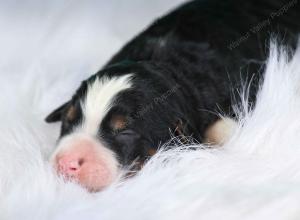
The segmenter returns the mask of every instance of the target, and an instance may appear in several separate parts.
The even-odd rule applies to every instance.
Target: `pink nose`
[[[78,180],[81,169],[81,168],[85,162],[85,159],[81,157],[75,157],[65,156],[57,159],[57,169],[58,173],[65,177],[65,178],[70,179]]]
[[[59,152],[55,155],[54,166],[58,174],[68,180],[74,181],[78,183],[86,188],[90,191],[98,191],[102,189],[111,183],[114,179],[116,175],[116,163],[113,155],[108,153],[107,149],[101,146],[98,146],[92,142],[87,140],[78,140],[69,147],[67,151]]]

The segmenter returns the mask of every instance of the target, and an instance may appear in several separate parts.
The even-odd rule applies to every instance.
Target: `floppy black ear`
[[[61,120],[62,113],[64,110],[69,104],[69,102],[67,102],[56,109],[45,118],[45,121],[49,123],[56,122]]]

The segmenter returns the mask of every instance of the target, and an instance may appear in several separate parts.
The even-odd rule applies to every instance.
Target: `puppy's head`
[[[171,126],[175,119],[171,117],[171,113],[166,111],[168,108],[168,99],[177,91],[172,91],[167,94],[170,96],[163,98],[164,103],[157,103],[157,97],[161,97],[162,91],[156,92],[164,87],[157,82],[137,78],[134,73],[111,74],[111,70],[106,70],[99,73],[84,81],[71,100],[66,103],[51,113],[46,119],[47,122],[62,121],[61,134],[56,149],[51,159],[57,172],[66,178],[77,181],[86,188],[91,191],[96,191],[100,190],[111,183],[116,177],[122,167],[130,165],[135,161],[139,165],[148,157],[154,153],[159,143],[165,141],[169,138]],[[159,87],[154,89],[152,83]]]

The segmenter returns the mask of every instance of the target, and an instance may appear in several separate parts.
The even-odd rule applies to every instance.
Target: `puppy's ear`
[[[45,121],[49,123],[56,122],[61,120],[62,114],[65,109],[69,104],[71,102],[67,102],[56,109],[45,118]]]

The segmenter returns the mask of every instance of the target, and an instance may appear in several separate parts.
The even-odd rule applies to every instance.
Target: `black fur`
[[[112,58],[104,68],[84,82],[72,99],[67,104],[55,111],[47,117],[47,122],[63,120],[61,136],[68,134],[73,126],[81,119],[79,100],[83,98],[88,84],[98,77],[106,76],[111,77],[130,73],[134,73],[133,82],[133,88],[120,93],[117,98],[113,107],[103,121],[99,129],[99,134],[109,147],[116,152],[122,164],[128,164],[138,157],[143,160],[149,156],[149,152],[170,139],[170,132],[180,135],[193,136],[198,142],[203,142],[203,135],[208,126],[218,119],[216,112],[221,112],[231,116],[232,95],[240,86],[240,82],[252,79],[251,93],[253,100],[268,51],[269,40],[273,33],[286,43],[295,48],[300,27],[300,9],[297,1],[251,0],[246,1],[234,0],[201,0],[187,3],[155,22],[148,28],[131,41]],[[111,128],[110,123],[112,117],[117,114],[121,115],[127,120],[126,128],[116,131]],[[67,123],[64,112],[71,105],[76,106],[78,112],[76,120]]]

